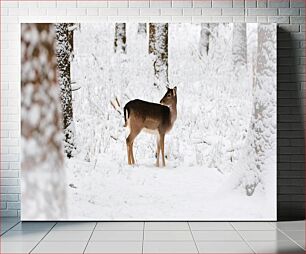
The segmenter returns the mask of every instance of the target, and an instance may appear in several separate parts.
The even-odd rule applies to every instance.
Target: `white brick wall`
[[[291,106],[296,104],[296,99],[284,95],[298,87],[304,87],[305,51],[304,35],[305,7],[304,0],[176,0],[145,0],[99,1],[12,1],[0,0],[2,21],[1,26],[1,157],[1,216],[18,216],[20,209],[20,189],[19,185],[20,167],[20,85],[19,81],[20,67],[20,47],[19,22],[78,22],[89,21],[93,22],[114,21],[165,22],[169,21],[176,22],[276,22],[280,24],[279,41],[279,57],[278,61],[280,66],[278,76],[280,93],[279,106],[281,110],[279,114],[281,132],[279,136],[281,149],[286,152],[279,154],[279,175],[290,175],[292,171],[299,176],[303,169],[304,161],[301,154],[290,153],[290,149],[303,144],[303,131],[298,123],[286,122],[286,115]],[[293,209],[302,209],[303,199],[296,198],[296,203],[287,193],[301,194],[304,188],[298,185],[296,189],[291,189],[283,182],[279,187],[280,207],[290,208],[294,204]],[[282,119],[281,111],[284,111],[284,119]],[[296,141],[291,141],[294,136]]]

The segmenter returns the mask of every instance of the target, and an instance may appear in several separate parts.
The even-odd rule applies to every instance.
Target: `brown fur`
[[[130,101],[125,105],[124,110],[125,126],[130,128],[130,133],[126,140],[128,160],[128,164],[135,164],[135,160],[133,154],[133,144],[135,139],[140,132],[144,129],[155,132],[157,135],[157,160],[156,165],[159,166],[159,155],[161,151],[162,156],[162,160],[163,166],[165,166],[164,149],[164,144],[165,134],[170,131],[173,126],[177,114],[176,109],[177,100],[176,93],[176,87],[173,89],[168,89],[165,95],[160,102],[162,104],[153,103],[140,100],[136,99],[137,100]]]

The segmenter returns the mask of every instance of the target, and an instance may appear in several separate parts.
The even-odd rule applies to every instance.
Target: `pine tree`
[[[149,23],[149,54],[152,55],[154,71],[155,79],[154,85],[158,87],[162,85],[166,85],[169,83],[168,78],[168,23]]]
[[[64,23],[56,23],[55,26],[56,38],[57,42],[56,53],[57,57],[58,77],[60,88],[60,96],[63,114],[63,124],[65,147],[65,152],[68,158],[73,157],[73,150],[75,149],[74,142],[74,128],[73,119],[72,96],[71,78],[70,65],[72,47],[70,43],[73,39],[71,33],[68,28],[70,24]]]
[[[46,219],[64,219],[66,215],[66,197],[65,174],[63,167],[63,153],[61,135],[62,137],[61,119],[62,119],[56,74],[55,37],[54,28],[52,24],[21,24],[21,128],[22,150],[22,217],[29,220]]]

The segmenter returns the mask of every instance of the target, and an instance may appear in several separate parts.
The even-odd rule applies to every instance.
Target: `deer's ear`
[[[175,86],[173,89],[173,95],[176,96],[177,87]]]

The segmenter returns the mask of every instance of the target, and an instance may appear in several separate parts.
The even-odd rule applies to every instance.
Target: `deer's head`
[[[177,88],[176,86],[172,89],[168,87],[167,86],[167,91],[163,98],[162,98],[160,102],[162,105],[169,106],[169,107],[176,106],[177,100]]]

